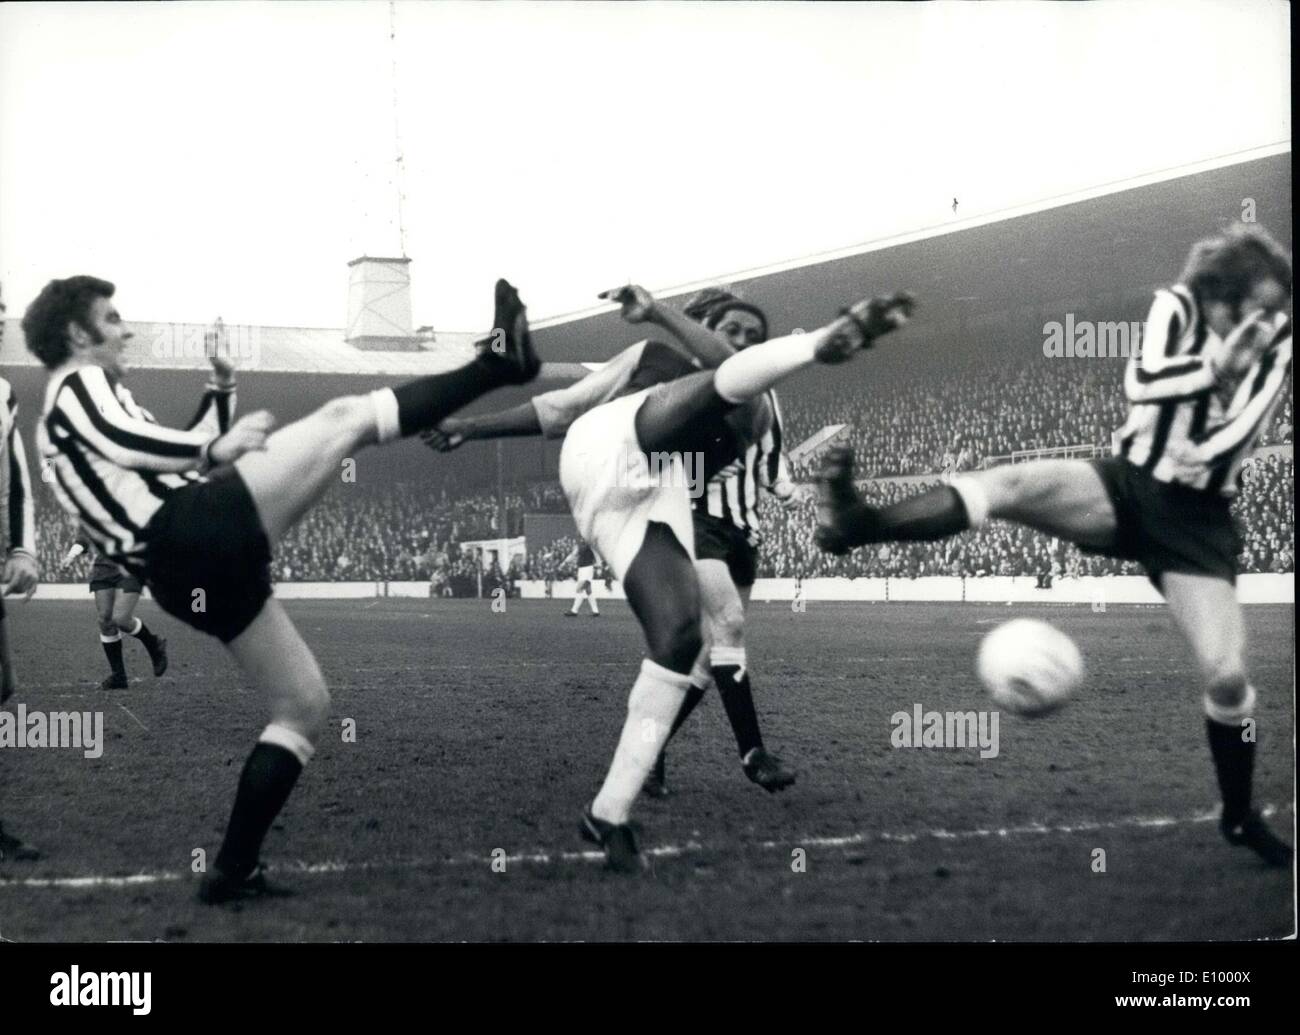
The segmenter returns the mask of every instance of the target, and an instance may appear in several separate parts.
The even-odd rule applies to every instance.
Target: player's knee
[[[727,605],[718,612],[709,616],[709,640],[718,646],[731,647],[743,647],[744,619],[744,607],[738,604]]]
[[[111,637],[117,635],[119,629],[114,617],[111,615],[98,615],[97,622],[100,633],[105,636]]]
[[[332,700],[323,676],[317,666],[313,665],[306,671],[302,672],[289,691],[281,700],[277,708],[276,720],[285,723],[310,738],[314,738],[324,726],[329,716]]]
[[[374,404],[368,396],[356,395],[338,397],[325,403],[317,413],[332,433],[351,439],[359,438],[373,430],[375,421]]]
[[[328,719],[331,705],[331,697],[327,689],[323,686],[298,692],[285,710],[286,714],[280,717],[287,720],[304,735],[313,740],[318,736]]]

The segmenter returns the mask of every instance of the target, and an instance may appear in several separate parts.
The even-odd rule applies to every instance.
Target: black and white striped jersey
[[[7,552],[24,551],[35,556],[36,540],[34,505],[29,471],[24,448],[17,424],[18,404],[8,380],[0,377],[0,517],[3,521],[4,548]]]
[[[1141,350],[1129,360],[1124,387],[1131,406],[1127,420],[1118,433],[1115,452],[1159,480],[1230,497],[1237,493],[1241,466],[1279,403],[1292,363],[1292,328],[1287,314],[1279,313],[1261,322],[1248,317],[1223,340],[1208,327],[1193,292],[1181,284],[1157,292],[1145,328]],[[1267,335],[1267,346],[1246,375],[1237,384],[1226,384],[1220,369],[1227,355],[1249,335]]]
[[[235,405],[234,388],[209,383],[194,418],[184,431],[163,426],[134,400],[130,392],[95,365],[69,365],[52,372],[47,386],[42,419],[36,433],[45,476],[65,510],[77,517],[84,532],[103,556],[137,573],[142,570],[146,526],[171,492],[204,478],[211,441],[228,429]]]
[[[768,396],[772,417],[768,430],[757,440],[748,445],[742,456],[723,468],[709,480],[703,493],[692,500],[695,511],[732,523],[747,534],[752,544],[758,542],[760,490],[783,497],[789,494],[784,489],[793,490],[783,446],[783,424],[775,392],[769,391]]]

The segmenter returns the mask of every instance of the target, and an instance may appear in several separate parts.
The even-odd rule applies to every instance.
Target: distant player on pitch
[[[589,543],[581,539],[563,562],[563,567],[567,569],[570,565],[577,564],[577,583],[571,609],[566,612],[566,616],[577,616],[584,599],[588,602],[593,617],[599,617],[600,613],[594,591],[596,555]]]

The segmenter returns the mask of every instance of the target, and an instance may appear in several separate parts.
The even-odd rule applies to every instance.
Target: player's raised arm
[[[214,355],[209,358],[214,372],[209,379],[195,415],[187,426],[187,430],[203,430],[212,435],[224,434],[230,427],[236,404],[236,378],[234,365],[223,357]]]
[[[446,419],[435,429],[420,436],[430,448],[445,452],[456,448],[466,441],[518,436],[542,435],[548,438],[561,438],[574,421],[589,410],[613,397],[631,378],[645,343],[639,342],[621,352],[606,364],[571,385],[535,396],[529,401],[503,411],[472,417]]]
[[[627,285],[601,292],[599,298],[620,304],[622,318],[630,323],[649,322],[666,331],[706,368],[715,368],[737,351],[724,337],[676,310],[659,302],[645,289],[638,285]]]
[[[422,440],[431,448],[444,452],[456,449],[466,441],[497,438],[541,435],[544,431],[538,421],[537,412],[530,401],[508,409],[476,417],[462,418],[450,418],[442,422],[437,428],[421,433]]]
[[[1125,392],[1131,403],[1151,403],[1186,397],[1213,388],[1217,374],[1209,356],[1180,352],[1179,343],[1191,325],[1194,306],[1188,293],[1174,289],[1157,291],[1144,328],[1141,350],[1130,359],[1126,373]]]
[[[182,430],[170,428],[132,416],[121,406],[102,369],[86,365],[65,376],[46,418],[51,437],[74,437],[115,464],[130,469],[174,473],[200,469],[212,463],[229,462],[251,449],[261,449],[270,425],[268,414],[256,414],[236,423],[229,433],[219,437],[204,429]]]

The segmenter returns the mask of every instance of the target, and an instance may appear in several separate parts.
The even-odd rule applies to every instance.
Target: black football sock
[[[446,418],[482,395],[498,387],[503,383],[499,373],[487,362],[480,357],[460,368],[441,374],[424,376],[391,389],[397,401],[398,419],[401,437],[406,437],[435,427]]]
[[[710,656],[714,663],[711,670],[737,743],[739,754],[742,759],[753,749],[762,747],[763,743],[745,662],[744,648],[714,648]]]
[[[1250,811],[1255,742],[1243,738],[1244,731],[1240,722],[1232,725],[1224,724],[1207,717],[1206,726],[1209,744],[1223,801],[1223,823],[1231,827],[1245,820]]]
[[[669,735],[670,740],[687,720],[692,713],[702,700],[705,694],[705,689],[697,686],[693,682],[688,688],[685,696],[671,727]]]
[[[140,640],[147,648],[151,648],[157,641],[156,636],[141,619],[136,618],[137,628],[133,631],[126,629],[121,629],[124,633]]]
[[[126,673],[124,663],[122,642],[120,634],[113,640],[106,639],[101,633],[101,645],[108,660],[112,675],[121,678],[126,678]]]
[[[236,798],[224,840],[216,859],[216,865],[225,875],[240,879],[248,875],[256,866],[263,841],[273,821],[279,813],[293,788],[303,767],[302,763],[294,753],[278,744],[259,742],[248,758],[242,773]]]
[[[958,492],[949,485],[942,485],[882,508],[870,508],[871,541],[935,540],[968,530],[971,526],[966,506]]]

